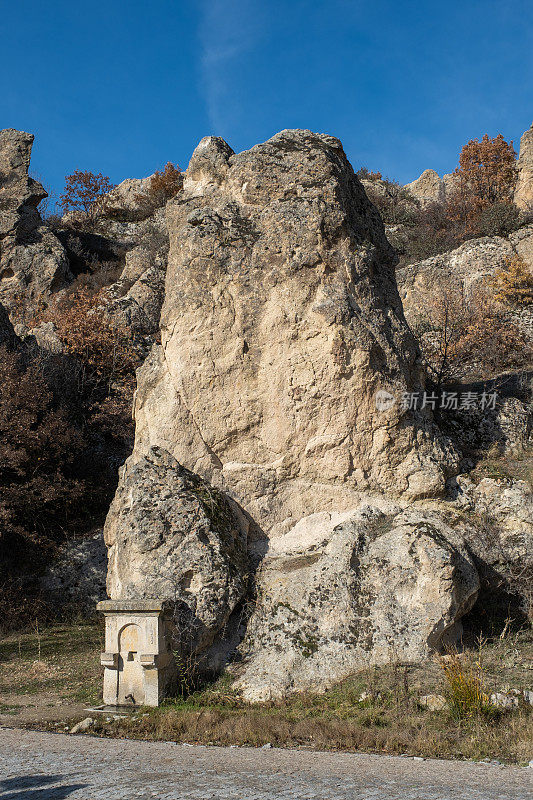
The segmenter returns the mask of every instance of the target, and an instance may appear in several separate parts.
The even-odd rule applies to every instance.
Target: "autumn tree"
[[[501,134],[493,138],[485,134],[481,140],[473,139],[463,146],[459,159],[459,166],[455,169],[456,187],[448,203],[447,213],[462,229],[464,237],[479,234],[481,225],[480,217],[483,211],[496,204],[511,203],[516,177],[516,155],[512,141],[508,143]]]
[[[438,390],[451,381],[462,379],[479,379],[495,374],[505,369],[524,367],[531,362],[532,352],[523,335],[505,316],[505,312],[489,289],[483,285],[473,288],[467,295],[462,286],[433,287],[413,326],[419,340],[428,372]]]
[[[101,173],[95,174],[91,172],[77,170],[70,175],[66,176],[64,193],[60,197],[60,205],[64,213],[72,212],[75,218],[83,225],[93,226],[102,207],[104,196],[116,187],[110,181],[108,176],[105,176]]]
[[[528,269],[524,261],[518,254],[505,258],[505,266],[496,272],[492,279],[488,283],[494,290],[494,295],[496,300],[511,306],[525,307],[533,304],[533,276]]]

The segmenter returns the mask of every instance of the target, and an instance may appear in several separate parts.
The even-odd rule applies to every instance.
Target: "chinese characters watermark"
[[[440,409],[450,411],[464,411],[478,409],[482,411],[496,410],[497,392],[475,392],[469,391],[461,392],[443,391],[439,394],[432,392],[403,392],[398,399],[387,390],[378,390],[375,395],[375,406],[380,411],[388,411],[397,401],[402,411],[428,409],[433,410]]]

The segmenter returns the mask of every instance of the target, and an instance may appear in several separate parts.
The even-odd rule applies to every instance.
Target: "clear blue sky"
[[[406,183],[430,166],[441,173],[453,170],[462,144],[470,138],[501,133],[518,146],[519,136],[533,121],[533,5],[530,0],[410,2],[399,0],[141,0],[77,0],[2,0],[0,7],[0,127],[16,127],[36,134],[31,170],[55,193],[62,189],[64,175],[78,168],[108,174],[114,182],[147,175],[171,160],[185,167],[198,140],[207,133],[223,136],[236,151],[243,150],[285,128],[302,127],[339,136],[356,170],[362,164]]]

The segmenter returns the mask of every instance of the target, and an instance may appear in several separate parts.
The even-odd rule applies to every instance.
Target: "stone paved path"
[[[424,761],[396,757],[270,749],[204,747],[63,735],[2,728],[0,732],[0,800],[131,800],[138,798],[149,800],[287,800],[527,800],[533,798],[533,769],[430,760]]]

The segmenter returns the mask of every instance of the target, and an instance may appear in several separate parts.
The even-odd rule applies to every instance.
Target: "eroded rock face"
[[[425,307],[426,300],[439,287],[460,285],[468,296],[475,287],[506,265],[506,260],[514,255],[515,251],[510,241],[502,237],[482,237],[468,241],[455,249],[406,266],[397,271],[398,286],[404,309],[408,320]]]
[[[152,176],[140,179],[127,179],[123,181],[105,196],[105,201],[103,209],[103,213],[108,217],[129,222],[145,219],[150,214],[149,199],[149,188]]]
[[[422,207],[434,203],[444,203],[449,199],[455,188],[456,182],[456,178],[453,173],[447,174],[441,178],[435,170],[427,169],[413,182],[406,184],[405,188],[408,189],[412,196],[419,202]]]
[[[533,124],[521,137],[519,156],[517,164],[518,173],[514,196],[514,202],[520,208],[526,211],[533,211]]]
[[[362,505],[358,510],[344,513],[318,513],[302,519],[287,533],[272,542],[258,574],[257,600],[241,649],[243,660],[231,668],[236,677],[235,687],[250,701],[271,700],[299,690],[321,691],[359,669],[396,660],[417,662],[442,645],[456,640],[462,631],[458,619],[471,608],[476,599],[479,586],[477,573],[461,538],[436,514],[413,509],[403,511],[388,500],[373,498],[373,505]]]
[[[199,652],[211,643],[245,593],[248,582],[248,564],[246,552],[247,521],[227,499],[197,476],[184,469],[165,451],[153,447],[141,460],[129,459],[122,470],[119,487],[109,512],[104,531],[109,558],[107,589],[111,599],[163,598],[174,602],[184,647]]]
[[[164,297],[164,288],[168,254],[168,234],[164,209],[159,209],[149,219],[137,224],[136,245],[126,252],[124,268],[118,281],[108,287],[107,292],[112,301],[107,310],[115,320],[128,327],[137,334],[151,337],[159,331],[160,315]]]
[[[28,175],[32,145],[34,139],[33,135],[12,129],[0,130],[0,300],[9,310],[12,305],[30,306],[66,285],[72,278],[64,248],[56,237],[42,221],[37,209],[38,203],[48,195],[41,185]]]
[[[396,397],[422,385],[418,347],[405,323],[394,279],[395,256],[386,239],[381,219],[365,194],[336,138],[304,131],[286,131],[237,156],[224,141],[210,137],[201,141],[187,170],[183,193],[167,205],[170,251],[161,327],[162,346],[155,348],[140,372],[135,414],[137,425],[135,453],[140,457],[154,443],[170,452],[179,462],[229,492],[270,536],[286,529],[311,512],[354,508],[360,491],[372,486],[414,496],[439,493],[454,455],[427,418],[405,416],[397,403],[382,411],[376,407],[376,391],[386,390]]]

